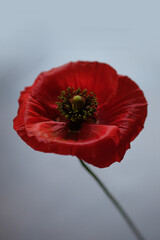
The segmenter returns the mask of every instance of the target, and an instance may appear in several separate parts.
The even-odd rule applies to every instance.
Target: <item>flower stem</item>
[[[138,240],[144,240],[144,238],[139,231],[133,222],[128,215],[124,210],[117,200],[116,200],[106,187],[102,182],[91,170],[81,159],[79,159],[81,164],[82,164],[82,165],[92,176],[100,186],[103,190],[104,192],[109,198],[118,210],[121,215],[124,219],[134,234]]]

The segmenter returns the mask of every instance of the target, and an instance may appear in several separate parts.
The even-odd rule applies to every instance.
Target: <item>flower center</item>
[[[86,121],[93,121],[95,118],[98,103],[97,100],[96,95],[92,92],[88,93],[87,89],[82,90],[79,88],[75,91],[74,88],[68,87],[65,91],[61,91],[61,95],[57,98],[60,100],[55,103],[59,106],[57,108],[60,112],[63,117],[69,122],[69,127],[71,131],[79,131],[81,128],[83,122]]]
[[[84,98],[79,95],[77,95],[73,97],[71,101],[72,107],[72,109],[77,109],[75,110],[81,111],[83,109],[85,102],[85,100],[83,99]]]

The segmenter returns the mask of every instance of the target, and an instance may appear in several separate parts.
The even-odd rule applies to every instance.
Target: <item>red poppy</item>
[[[69,63],[60,67],[54,68],[49,71],[41,73],[37,78],[32,86],[24,88],[19,99],[19,108],[17,117],[14,120],[14,128],[22,139],[30,146],[36,150],[46,152],[68,155],[73,155],[93,165],[101,168],[106,167],[117,161],[120,162],[123,158],[126,150],[130,148],[130,143],[139,133],[142,130],[147,113],[147,102],[143,93],[135,82],[126,76],[120,76],[113,68],[108,65],[103,63],[78,61]]]

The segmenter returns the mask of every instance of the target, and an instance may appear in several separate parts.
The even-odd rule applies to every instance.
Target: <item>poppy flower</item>
[[[26,88],[21,93],[19,100],[19,108],[18,113],[14,121],[14,128],[22,139],[31,147],[36,150],[44,152],[76,156],[86,162],[98,167],[102,168],[110,166],[113,162],[120,162],[123,158],[126,150],[130,148],[130,144],[140,132],[142,130],[147,113],[147,102],[142,91],[136,83],[126,76],[118,75],[116,71],[110,66],[104,63],[94,62],[79,61],[69,63],[42,73],[38,76],[32,86]]]

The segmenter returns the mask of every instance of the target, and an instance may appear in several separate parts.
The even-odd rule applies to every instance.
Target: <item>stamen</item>
[[[58,107],[57,108],[67,121],[69,121],[69,127],[71,131],[77,131],[81,128],[83,121],[93,121],[95,118],[98,102],[96,96],[92,91],[88,95],[87,89],[82,90],[79,88],[75,91],[74,88],[68,87],[65,91],[61,91],[61,93],[59,97],[58,96],[59,101],[55,103],[57,103]]]

